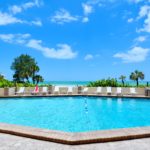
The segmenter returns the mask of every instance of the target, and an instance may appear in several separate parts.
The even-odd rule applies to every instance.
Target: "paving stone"
[[[56,143],[43,141],[31,139],[29,138],[20,137],[6,134],[0,134],[0,150],[150,150],[150,138],[141,139],[125,141],[112,142],[104,143],[89,144],[72,146],[68,145],[58,144]]]

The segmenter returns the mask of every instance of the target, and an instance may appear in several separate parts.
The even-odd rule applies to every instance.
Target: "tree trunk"
[[[123,88],[124,86],[124,80],[122,80]]]
[[[33,72],[32,79],[33,84],[35,84],[35,72]]]
[[[137,78],[136,83],[137,81],[137,88],[139,86],[139,82]]]
[[[35,80],[33,76],[32,79],[32,83],[35,84]]]
[[[26,79],[28,83],[30,83],[29,78],[30,77],[26,76]]]
[[[39,83],[39,79],[37,79],[37,85]]]

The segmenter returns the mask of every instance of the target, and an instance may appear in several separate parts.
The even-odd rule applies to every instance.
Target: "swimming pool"
[[[148,99],[122,98],[95,97],[84,97],[78,96],[80,97],[47,97],[25,98],[0,98],[0,122],[5,123],[35,127],[53,130],[58,130],[70,132],[83,132],[88,131],[103,130],[123,128],[137,127],[150,126],[150,102]]]

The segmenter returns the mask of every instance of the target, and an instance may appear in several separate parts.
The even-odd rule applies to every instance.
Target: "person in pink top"
[[[38,85],[36,85],[33,92],[32,93],[32,94],[36,94],[39,93],[39,89]]]

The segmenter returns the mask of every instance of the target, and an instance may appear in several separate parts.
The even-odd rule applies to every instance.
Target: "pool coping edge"
[[[87,144],[94,143],[100,143],[118,141],[127,140],[143,138],[147,138],[150,137],[150,127],[146,127],[126,128],[120,129],[106,130],[102,130],[87,132],[81,132],[77,133],[67,132],[52,130],[36,128],[23,126],[17,125],[12,124],[0,123],[0,133],[2,133],[19,136],[28,138],[40,140],[53,142],[71,145]]]

